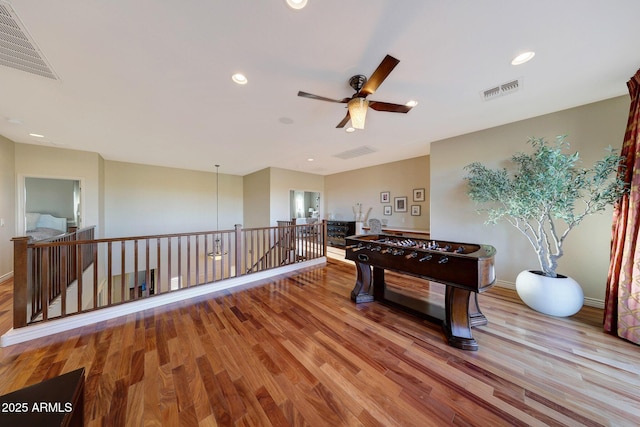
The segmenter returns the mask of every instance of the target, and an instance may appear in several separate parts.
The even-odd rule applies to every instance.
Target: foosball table
[[[478,345],[472,335],[471,327],[488,324],[478,305],[477,294],[491,288],[495,282],[494,258],[496,251],[491,245],[474,244],[401,237],[382,234],[365,235],[346,237],[345,258],[355,262],[357,273],[356,283],[351,293],[351,299],[357,303],[376,301],[399,308],[428,320],[440,323],[450,345],[465,350],[478,350]],[[385,281],[385,269],[441,283],[446,285],[444,308],[387,288]]]

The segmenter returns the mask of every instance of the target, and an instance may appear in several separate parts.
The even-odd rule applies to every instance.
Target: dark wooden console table
[[[46,427],[59,426],[80,427],[84,426],[84,367],[63,375],[23,388],[0,397],[0,426],[13,426]]]

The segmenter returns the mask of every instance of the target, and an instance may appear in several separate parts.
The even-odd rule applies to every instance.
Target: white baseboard
[[[597,299],[585,297],[584,300],[584,305],[587,306],[602,309],[604,309],[604,300]],[[516,290],[515,283],[501,280],[496,280],[495,286],[503,288],[511,289],[512,290]]]
[[[496,280],[496,282],[495,286],[503,288],[511,289],[512,290],[516,290],[515,283],[511,282],[504,281],[500,280]]]
[[[326,264],[326,257],[315,259],[269,270],[245,275],[220,281],[168,293],[144,299],[138,302],[133,302],[58,319],[10,330],[0,337],[0,347],[4,347],[59,333],[145,310],[154,308],[223,290],[249,284],[276,276],[307,268]]]
[[[605,301],[592,298],[589,298],[585,297],[584,300],[584,305],[587,306],[602,309],[604,309],[605,303]]]
[[[13,277],[13,271],[11,271],[1,276],[0,277],[0,283],[4,282],[4,281],[8,280]]]

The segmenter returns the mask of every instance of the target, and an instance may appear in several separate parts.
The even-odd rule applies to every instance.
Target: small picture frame
[[[423,188],[416,188],[418,189],[413,189],[413,201],[416,202],[421,202],[425,201],[425,189]]]
[[[394,198],[394,210],[397,212],[407,212],[407,197],[405,196],[403,197],[398,197]]]
[[[385,205],[383,208],[383,214],[387,216],[391,216],[392,214],[392,206],[390,205]]]
[[[380,192],[380,203],[390,203],[390,191]]]
[[[419,205],[412,205],[411,208],[411,215],[414,216],[420,216],[421,214],[421,206]]]

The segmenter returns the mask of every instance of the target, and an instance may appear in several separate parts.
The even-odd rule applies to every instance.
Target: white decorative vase
[[[520,273],[516,279],[516,289],[519,296],[526,305],[535,310],[544,314],[560,317],[565,317],[570,316],[578,312],[582,307],[584,303],[584,294],[580,285],[573,279],[569,277],[560,275],[555,278],[546,276],[539,272],[535,272],[527,270]]]

